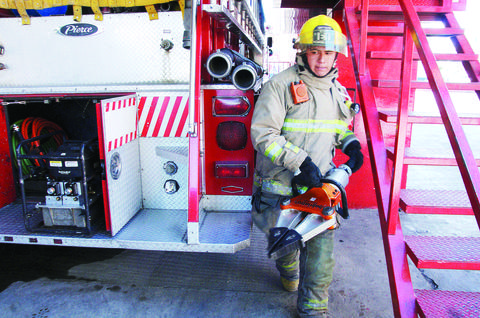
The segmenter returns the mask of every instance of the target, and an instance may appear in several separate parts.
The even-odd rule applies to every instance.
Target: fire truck
[[[257,1],[231,1],[197,3],[161,1],[100,3],[87,8],[75,3],[55,3],[49,8],[37,3],[25,3],[3,11],[0,21],[2,125],[1,204],[0,223],[2,242],[10,243],[231,253],[248,246],[251,226],[250,216],[254,152],[250,140],[249,127],[254,105],[254,96],[261,86],[265,38],[261,22],[262,7]]]
[[[272,65],[268,62],[270,41],[266,38],[261,0],[217,0],[209,1],[127,0],[82,2],[74,0],[34,1],[0,1],[0,136],[0,243],[195,252],[233,253],[248,246],[252,224],[250,215],[255,153],[250,141],[250,120],[265,73]],[[307,18],[324,12],[338,20],[349,40],[349,57],[339,56],[340,81],[362,109],[352,125],[361,142],[367,164],[350,178],[347,190],[349,208],[378,207],[395,317],[447,317],[452,312],[478,318],[479,291],[422,290],[413,285],[409,270],[412,265],[422,269],[480,270],[480,236],[467,237],[462,232],[451,236],[411,235],[400,221],[406,215],[428,215],[472,216],[480,227],[480,176],[478,165],[463,129],[480,125],[478,110],[456,108],[450,95],[471,92],[478,104],[480,63],[454,13],[466,10],[466,0],[329,0],[323,1],[281,0],[279,5],[296,11],[287,17],[295,34]],[[412,187],[411,177],[418,169],[458,168],[462,189],[444,189],[454,181],[450,177],[438,189],[430,178]],[[436,126],[444,127],[450,152],[417,150],[417,125],[429,125],[424,131],[436,132]],[[425,103],[415,103],[421,90],[433,94],[433,113],[425,112]],[[437,52],[432,51],[430,39],[450,41]],[[442,74],[440,62],[454,63],[461,68]],[[339,153],[335,163],[346,161]],[[437,134],[422,145],[438,140]],[[465,78],[452,78],[464,71]]]

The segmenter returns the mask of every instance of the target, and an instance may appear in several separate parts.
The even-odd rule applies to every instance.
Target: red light
[[[215,162],[215,177],[220,178],[248,178],[248,162]]]
[[[246,97],[238,96],[240,97],[214,97],[213,102],[213,116],[245,116],[249,112],[250,108],[250,103]]]
[[[248,137],[246,127],[244,123],[233,121],[229,121],[220,123],[217,128],[216,140],[219,147],[224,150],[240,150],[245,148],[247,144]]]

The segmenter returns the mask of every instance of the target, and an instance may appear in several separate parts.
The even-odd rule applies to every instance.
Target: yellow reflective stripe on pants
[[[287,271],[293,271],[298,269],[298,262],[296,261],[288,265],[280,265],[281,267]]]
[[[316,310],[327,310],[328,308],[328,298],[320,300],[312,299],[306,299],[307,302],[303,305],[309,309]]]

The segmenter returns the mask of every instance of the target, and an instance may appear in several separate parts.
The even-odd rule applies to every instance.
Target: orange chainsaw
[[[298,189],[295,177],[292,180],[292,189],[295,196],[281,204],[281,211],[275,227],[270,230],[269,237],[268,254],[270,258],[277,259],[290,253],[295,250],[304,246],[305,242],[317,235],[329,229],[334,229],[337,225],[337,213],[345,219],[349,217],[345,188],[348,183],[351,170],[347,165],[341,165],[337,168],[331,169],[321,180],[322,184],[321,187],[315,187],[311,188],[302,194],[298,194]]]

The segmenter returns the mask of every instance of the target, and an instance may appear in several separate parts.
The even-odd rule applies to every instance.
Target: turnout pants
[[[282,277],[288,280],[294,280],[299,279],[299,283],[297,303],[297,308],[298,312],[301,317],[313,317],[318,316],[328,309],[328,289],[333,278],[333,271],[335,263],[333,254],[334,240],[334,230],[328,230],[311,239],[306,242],[306,246],[298,251],[293,252],[276,260],[276,266]],[[263,192],[257,192],[254,196],[252,204],[252,217],[255,224],[258,228],[268,235],[269,229],[275,226],[280,212],[280,204],[289,197]]]

